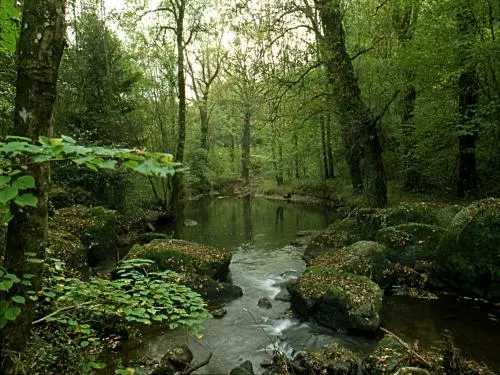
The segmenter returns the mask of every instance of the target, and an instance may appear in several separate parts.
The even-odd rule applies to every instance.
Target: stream
[[[303,249],[289,245],[296,237],[297,231],[324,228],[337,219],[331,211],[317,207],[312,207],[281,201],[271,201],[261,198],[246,199],[230,198],[221,198],[191,202],[185,210],[185,217],[198,223],[183,228],[180,237],[186,240],[224,248],[232,252],[233,256],[230,268],[232,282],[243,289],[243,297],[226,304],[227,314],[221,319],[212,319],[206,322],[200,336],[196,337],[181,330],[170,332],[153,332],[144,337],[143,344],[133,349],[124,349],[127,358],[142,357],[161,358],[168,348],[183,343],[188,344],[195,357],[194,361],[198,363],[206,359],[211,351],[213,355],[209,364],[198,370],[197,374],[225,374],[246,359],[252,361],[256,375],[264,371],[259,365],[261,361],[272,357],[273,345],[277,345],[292,357],[297,351],[318,349],[329,343],[339,341],[361,354],[367,354],[377,342],[367,337],[349,335],[342,331],[333,331],[310,322],[303,322],[289,315],[290,303],[274,300],[284,282],[299,275],[306,267],[301,258]],[[459,300],[449,297],[443,297],[436,301],[425,301],[393,296],[387,297],[384,305],[383,326],[410,342],[418,340],[420,347],[431,347],[445,328],[454,333],[457,346],[467,355],[484,362],[496,369],[500,369],[500,312],[498,308],[468,300]],[[272,308],[264,309],[257,306],[258,300],[266,296],[272,301]]]

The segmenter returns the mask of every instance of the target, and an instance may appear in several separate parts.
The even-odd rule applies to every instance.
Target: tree
[[[365,165],[363,171],[366,187],[366,196],[370,206],[381,207],[387,205],[387,192],[385,171],[382,159],[382,150],[378,133],[378,124],[382,115],[375,116],[363,100],[361,96],[361,92],[353,66],[351,57],[347,51],[343,26],[341,4],[340,0],[315,0],[315,5],[322,23],[323,36],[320,40],[320,48],[325,59],[330,81],[335,89],[333,99],[339,112],[339,120],[341,124],[353,188],[358,191],[362,189],[363,182],[360,162],[363,157]]]
[[[66,0],[25,0],[23,10],[22,25],[18,48],[18,71],[16,85],[14,135],[26,136],[35,141],[41,136],[50,134],[52,127],[52,114],[56,97],[56,87],[59,67],[65,45],[65,16]],[[47,239],[48,223],[48,192],[50,181],[50,168],[48,164],[34,164],[29,166],[29,173],[37,180],[36,193],[38,203],[37,207],[15,208],[13,218],[9,223],[6,242],[7,251],[5,255],[4,265],[8,271],[22,277],[26,270],[26,253],[35,252],[39,258],[43,258]],[[34,303],[27,303],[22,316],[15,325],[10,325],[2,331],[2,354],[4,357],[7,351],[21,352],[26,344],[34,314]],[[3,373],[14,373],[13,363],[8,357],[3,360]],[[34,288],[40,290],[40,270],[37,266],[34,273]]]

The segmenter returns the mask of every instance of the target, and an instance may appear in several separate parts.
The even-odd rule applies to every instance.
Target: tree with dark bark
[[[56,87],[59,67],[65,45],[65,20],[66,0],[24,0],[21,34],[18,45],[18,67],[16,91],[14,129],[13,134],[28,137],[36,142],[40,136],[50,135],[52,127],[52,114],[56,97]],[[8,271],[21,277],[26,271],[26,257],[28,252],[34,252],[38,258],[44,259],[47,239],[48,223],[48,193],[50,182],[50,166],[46,163],[29,165],[27,172],[37,180],[35,194],[38,199],[37,207],[13,208],[13,218],[8,225],[4,266]],[[35,312],[34,302],[27,302],[20,317],[12,324],[7,325],[1,332],[2,373],[7,374],[16,373],[14,357],[17,352],[21,352],[26,346]],[[41,265],[33,265],[30,271],[34,276],[32,281],[35,291],[40,290]]]
[[[382,157],[382,148],[379,140],[378,127],[381,116],[375,116],[361,97],[361,92],[350,56],[346,48],[345,34],[343,26],[343,19],[340,0],[315,0],[315,5],[318,12],[322,27],[322,36],[319,42],[329,78],[334,90],[332,97],[339,114],[339,120],[342,130],[344,143],[346,147],[348,165],[354,190],[359,191],[364,188],[368,202],[371,206],[380,207],[387,205],[387,194],[386,179]],[[364,164],[361,170],[361,160]]]

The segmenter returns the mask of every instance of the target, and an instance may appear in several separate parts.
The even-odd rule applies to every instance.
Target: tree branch
[[[379,122],[394,101],[396,99],[400,92],[400,90],[397,90],[393,95],[393,96],[386,105],[380,113],[380,114],[376,116],[372,122],[375,125]]]
[[[82,307],[82,306],[89,305],[93,303],[95,303],[95,301],[89,301],[78,305],[70,306],[65,307],[57,310],[39,319],[32,322],[32,326],[43,322],[52,317],[65,311],[68,311],[74,309],[78,309]]]
[[[382,327],[380,328],[383,332],[388,334],[399,342],[409,353],[413,355],[423,363],[430,367],[430,363],[425,359],[417,353],[405,342],[400,338],[393,333],[386,329]],[[406,372],[401,372],[399,375],[408,373]],[[397,373],[393,375],[397,375],[399,373]]]

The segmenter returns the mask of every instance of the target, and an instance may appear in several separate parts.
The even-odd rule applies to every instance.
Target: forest
[[[488,374],[500,371],[500,360],[491,353],[500,347],[489,341],[500,329],[500,2],[491,0],[0,0],[0,374],[234,374]],[[181,330],[202,343],[205,330],[231,336],[228,324],[252,326],[264,340],[223,359],[215,344],[205,360],[191,345],[163,348],[161,354],[127,348],[130,342],[149,342]],[[422,308],[462,311],[457,323],[477,309],[485,313],[469,324],[484,335],[473,350],[462,347],[461,329],[435,323],[431,337],[440,343],[418,347],[419,335],[391,320],[401,306],[413,306],[414,314]],[[300,320],[311,322],[301,340],[329,328],[325,344],[315,347],[288,338]],[[267,323],[273,330],[288,324],[284,337],[261,328]],[[271,344],[269,359],[251,354]],[[345,331],[349,337],[366,336],[366,341],[350,338],[341,343],[336,335]],[[253,283],[241,278],[260,271]],[[261,266],[257,259],[266,259],[275,266]],[[244,342],[245,330],[233,334]],[[278,344],[287,341],[293,352]]]

